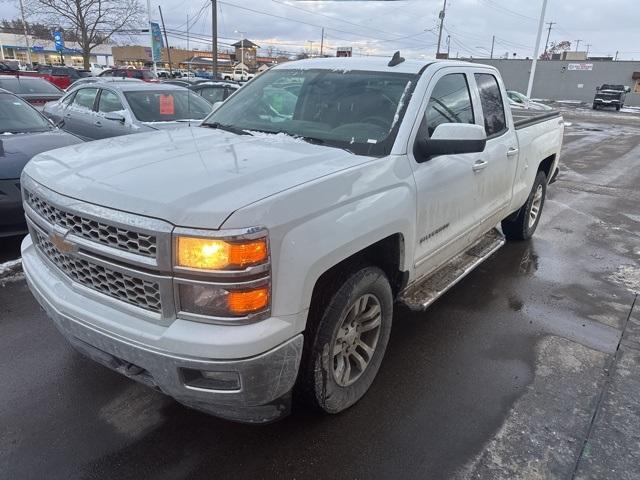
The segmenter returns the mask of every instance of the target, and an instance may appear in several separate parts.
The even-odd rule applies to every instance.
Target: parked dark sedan
[[[22,206],[20,190],[20,176],[23,168],[30,159],[37,154],[49,150],[82,142],[79,138],[56,128],[41,114],[26,102],[17,96],[5,90],[0,89],[0,238],[22,234],[26,232],[26,226]]]
[[[47,102],[57,100],[63,96],[64,92],[51,83],[41,78],[31,77],[22,77],[0,76],[0,88],[16,94],[34,106],[38,109],[42,109]]]

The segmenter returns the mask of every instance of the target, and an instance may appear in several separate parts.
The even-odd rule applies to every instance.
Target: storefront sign
[[[568,70],[573,71],[592,71],[593,69],[593,64],[581,63],[572,63],[568,64]]]

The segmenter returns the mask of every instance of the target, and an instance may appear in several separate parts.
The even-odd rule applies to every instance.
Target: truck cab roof
[[[362,58],[336,57],[328,57],[326,58],[313,58],[284,63],[273,68],[276,69],[315,69],[338,70],[348,71],[352,70],[369,71],[392,72],[415,74],[419,73],[428,66],[436,63],[441,66],[459,66],[481,67],[482,65],[474,63],[452,60],[420,60],[408,59],[394,66],[389,66],[390,57],[366,57]]]

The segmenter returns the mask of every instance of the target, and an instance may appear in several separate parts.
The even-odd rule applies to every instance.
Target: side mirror
[[[625,93],[629,93],[631,92],[631,88],[629,86],[625,86]]]
[[[450,155],[470,153],[479,153],[484,151],[486,144],[486,135],[484,127],[474,124],[452,123],[445,123],[437,126],[430,138],[422,139],[417,140],[417,147],[423,162],[431,157],[439,155]]]
[[[125,118],[122,114],[115,112],[110,112],[105,114],[105,119],[107,120],[116,121],[121,123],[124,124],[126,119]]]
[[[600,91],[601,89],[600,85],[599,87],[598,85],[596,88],[596,91]]]

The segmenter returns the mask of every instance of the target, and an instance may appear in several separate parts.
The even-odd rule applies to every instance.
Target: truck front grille
[[[80,215],[68,212],[51,204],[29,190],[25,190],[25,198],[29,206],[39,215],[51,223],[69,230],[75,234],[88,240],[100,243],[107,246],[148,257],[155,258],[157,251],[157,240],[155,236],[142,233],[110,225],[87,218]]]
[[[39,250],[61,271],[72,280],[84,286],[117,299],[153,312],[162,312],[159,284],[155,282],[146,280],[116,271],[81,258],[62,253],[52,244],[44,234],[36,229],[32,229],[32,237]]]

